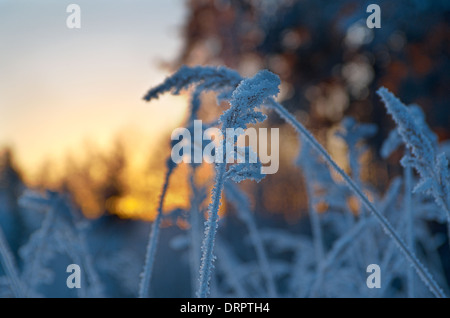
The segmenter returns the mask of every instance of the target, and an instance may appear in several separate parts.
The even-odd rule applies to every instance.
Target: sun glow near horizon
[[[0,1],[0,148],[10,147],[22,175],[29,185],[61,186],[61,180],[71,178],[69,186],[86,206],[82,209],[92,217],[110,207],[121,210],[124,217],[132,217],[140,213],[149,218],[148,209],[139,209],[139,202],[144,196],[141,190],[129,185],[132,179],[143,186],[149,186],[152,192],[150,201],[156,201],[163,176],[165,157],[156,157],[172,130],[180,125],[186,116],[187,100],[184,96],[164,96],[147,104],[142,98],[148,89],[164,80],[170,71],[161,67],[162,63],[174,61],[182,45],[180,31],[185,13],[184,2],[175,0],[160,2],[140,0],[96,1],[76,0],[81,9],[81,29],[69,29],[66,24],[68,1],[57,3],[47,0],[38,3],[31,1]],[[110,194],[102,194],[96,181],[107,187],[104,162],[114,160],[113,153],[116,141],[125,147],[127,166],[122,173],[125,180],[120,198]],[[153,169],[143,176],[151,157]],[[102,203],[100,194],[113,197]],[[88,174],[83,180],[82,174]]]
[[[131,127],[147,138],[156,140],[183,120],[186,104],[182,97],[166,96],[150,105],[141,100],[147,89],[163,80],[168,72],[158,66],[160,61],[174,60],[182,42],[176,31],[181,26],[185,9],[183,3],[178,1],[166,1],[162,4],[138,0],[128,1],[116,1],[113,5],[106,1],[91,2],[80,0],[82,28],[78,30],[68,29],[65,24],[67,3],[56,5],[50,1],[42,1],[38,4],[30,1],[4,1],[0,3],[0,109],[0,147],[8,146],[12,148],[19,164],[27,175],[33,175],[40,164],[49,160],[57,162],[69,153],[75,156],[86,139],[100,147],[107,147],[117,133]]]

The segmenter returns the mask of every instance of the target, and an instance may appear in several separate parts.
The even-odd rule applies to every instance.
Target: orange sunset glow
[[[88,216],[97,216],[105,208],[125,217],[151,218],[163,178],[164,165],[170,132],[182,123],[185,117],[187,101],[183,96],[165,96],[149,105],[141,99],[147,89],[163,80],[171,71],[161,66],[161,62],[169,62],[175,58],[181,39],[176,33],[184,13],[183,3],[176,1],[153,2],[143,1],[132,1],[136,5],[130,6],[128,1],[116,1],[112,4],[106,1],[78,1],[86,12],[83,16],[81,29],[67,29],[65,22],[65,2],[55,6],[49,0],[36,3],[0,2],[0,109],[0,145],[12,148],[17,163],[24,178],[30,185],[60,187],[63,175],[70,180],[68,185]],[[90,187],[83,183],[88,180],[102,182],[107,178],[103,160],[94,161],[95,156],[108,156],[117,140],[126,150],[126,166],[122,172],[125,187],[118,197],[112,195],[103,204],[96,196],[95,186]],[[167,207],[186,206],[187,190],[167,197]],[[89,162],[90,178],[82,178],[81,173]],[[173,187],[183,188],[182,182],[174,181]]]

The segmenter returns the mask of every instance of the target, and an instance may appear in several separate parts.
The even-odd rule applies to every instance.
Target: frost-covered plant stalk
[[[194,181],[196,166],[192,166],[192,171],[189,177],[189,182],[192,193],[191,196],[191,206],[189,212],[189,219],[190,227],[189,231],[190,241],[190,246],[189,250],[190,258],[191,283],[194,295],[198,289],[198,270],[200,266],[201,252],[201,233],[203,233],[203,221],[204,223],[203,210],[200,205],[206,197],[206,191],[203,187],[199,188]]]
[[[227,283],[231,286],[234,292],[234,296],[239,298],[243,298],[248,297],[248,293],[247,293],[243,284],[243,280],[244,276],[242,272],[242,267],[236,257],[229,249],[223,240],[217,239],[215,250],[218,258],[218,263],[217,267],[223,272],[227,279]]]
[[[33,294],[39,284],[45,283],[47,284],[51,282],[52,273],[47,267],[50,260],[55,254],[55,250],[51,246],[52,244],[51,239],[51,228],[55,218],[54,208],[50,207],[47,211],[39,229],[32,233],[28,242],[23,246],[21,248],[19,252],[25,264],[22,275],[27,282],[28,281],[26,295],[27,297],[34,296]]]
[[[262,275],[265,281],[268,294],[269,297],[276,297],[276,288],[272,270],[271,270],[267,254],[263,245],[263,242],[256,225],[251,213],[249,201],[244,192],[238,188],[238,186],[228,181],[225,186],[225,192],[228,198],[235,206],[238,216],[245,224],[249,232],[251,241],[254,246]]]
[[[414,252],[414,235],[414,212],[412,203],[413,195],[413,160],[410,149],[406,149],[405,154],[401,162],[404,174],[404,210],[406,221],[406,230],[407,242],[411,250]],[[433,149],[437,149],[438,143],[437,136],[430,130],[425,121],[425,116],[419,105],[412,105],[403,108],[410,114],[410,120],[414,121],[421,134],[423,139],[428,139]],[[392,130],[383,144],[381,150],[381,156],[385,158],[389,157],[397,148],[406,142],[400,134],[400,126],[397,126],[397,128]],[[408,297],[414,297],[414,273],[410,267],[407,274],[408,280]]]
[[[191,119],[194,118],[199,105],[199,97],[202,91],[215,91],[218,95],[218,101],[229,100],[231,107],[222,114],[219,120],[222,134],[225,137],[228,128],[245,130],[248,124],[253,124],[265,120],[266,116],[255,110],[267,99],[277,94],[280,82],[277,76],[267,71],[261,71],[252,78],[243,80],[238,73],[223,67],[198,67],[190,68],[185,66],[160,85],[152,89],[145,95],[144,99],[149,101],[163,93],[170,91],[176,94],[194,84],[196,85],[191,104]],[[216,163],[215,170],[215,181],[208,210],[208,219],[205,224],[205,236],[202,243],[202,256],[200,270],[200,283],[197,295],[205,298],[209,293],[209,284],[213,267],[214,255],[214,243],[218,222],[218,212],[224,184],[227,178],[237,182],[247,179],[260,180],[263,176],[260,171],[261,166],[260,162],[254,163],[249,163],[251,149],[247,147],[241,148],[235,146],[236,140],[226,139],[226,143],[232,143],[232,149],[236,149],[237,153],[244,152],[244,163],[239,163],[227,166],[226,160],[221,160],[221,163]],[[224,154],[216,151],[215,156],[224,156]],[[226,146],[221,149],[228,149]]]
[[[412,203],[412,169],[410,165],[407,165],[404,169],[404,207],[407,220],[406,219],[407,233],[407,242],[410,249],[414,252],[415,248],[414,247],[414,213]],[[408,298],[414,298],[414,274],[411,268],[408,268],[408,274],[407,272],[408,282]],[[409,152],[408,154],[405,156],[409,156]]]
[[[162,84],[150,89],[144,97],[144,100],[149,101],[158,97],[167,92],[172,92],[172,94],[177,95],[183,90],[188,89],[191,85],[196,84],[196,90],[193,96],[191,106],[191,113],[195,114],[200,105],[199,98],[202,92],[212,91],[219,93],[218,98],[219,100],[228,100],[236,87],[242,80],[242,78],[237,72],[224,67],[199,66],[195,67],[182,66],[176,73],[166,79]]]
[[[254,109],[258,107],[268,98],[278,94],[280,81],[276,75],[267,71],[261,71],[252,78],[246,79],[240,83],[232,94],[230,102],[231,107],[223,113],[219,120],[222,125],[222,133],[224,137],[228,128],[239,129],[246,129],[248,124],[256,123],[265,120],[266,116]],[[227,171],[226,161],[222,160],[223,163],[216,164],[216,175],[215,184],[212,193],[212,198],[208,210],[208,219],[206,223],[205,236],[202,245],[202,263],[200,269],[200,287],[197,296],[202,298],[208,296],[209,292],[209,283],[213,266],[214,257],[213,253],[215,236],[218,225],[218,212],[223,188],[225,181],[229,178],[236,182],[239,182],[246,179],[253,179],[258,181],[263,177],[260,172],[261,164],[253,164],[247,162],[231,165]],[[225,142],[230,142],[227,137]]]
[[[27,207],[35,213],[41,212],[45,212],[45,216],[39,228],[31,234],[28,242],[20,248],[19,253],[22,259],[23,266],[21,276],[23,282],[27,282],[24,291],[24,297],[42,297],[38,290],[40,285],[52,283],[55,277],[55,273],[51,270],[51,261],[56,256],[62,254],[66,255],[71,259],[73,263],[80,265],[84,270],[86,279],[85,280],[84,287],[76,290],[79,297],[104,297],[103,290],[103,285],[94,266],[85,238],[82,228],[79,224],[75,222],[71,202],[63,195],[55,192],[47,191],[44,196],[40,193],[32,191],[26,191],[21,196],[18,203],[23,207]]]
[[[157,97],[162,93],[170,91],[176,94],[194,84],[206,90],[213,90],[220,93],[217,99],[227,99],[232,91],[232,107],[221,116],[222,127],[227,127],[227,120],[237,120],[236,112],[231,109],[238,104],[247,105],[254,102],[254,92],[249,91],[243,95],[242,89],[232,90],[241,80],[239,74],[224,67],[219,68],[209,67],[183,67],[159,86],[149,91],[145,97],[146,101]],[[380,213],[358,185],[340,168],[323,147],[305,127],[291,114],[267,93],[264,99],[259,99],[260,103],[264,101],[264,105],[277,113],[303,137],[343,179],[345,183],[361,202],[367,210],[371,212],[377,221],[397,245],[400,250],[415,269],[419,276],[430,289],[435,296],[444,297],[445,295],[429,273],[407,246],[386,218]],[[225,174],[229,173],[235,165],[227,173],[225,164],[217,164],[216,169],[216,180],[209,212],[209,216],[203,248],[203,255],[201,273],[201,282],[199,296],[206,296],[208,292],[208,285],[212,268],[214,239],[218,218],[214,212],[218,210]],[[438,162],[442,172],[440,177],[445,177],[444,168],[446,161],[445,157],[440,156]],[[259,82],[254,82],[250,85],[246,85],[248,89],[262,88]],[[256,120],[246,112],[241,118]],[[257,116],[261,119],[262,114]],[[253,107],[258,106],[254,103]]]
[[[323,282],[326,273],[332,266],[338,262],[338,258],[342,256],[347,248],[352,245],[354,241],[359,239],[359,238],[374,221],[373,216],[368,217],[370,218],[362,218],[348,231],[337,239],[320,264],[317,273],[316,278],[311,290],[311,296],[316,296]],[[380,213],[384,213],[387,208],[392,205],[399,192],[400,182],[396,182],[394,181],[390,187],[379,205],[378,210]]]
[[[148,297],[148,295],[153,268],[156,251],[158,242],[160,227],[163,216],[163,205],[164,201],[167,191],[170,177],[172,173],[176,166],[170,157],[167,161],[167,170],[164,181],[162,191],[159,202],[156,219],[153,222],[148,244],[147,249],[143,271],[141,275],[141,279],[139,291],[139,297],[141,298]]]
[[[420,175],[420,180],[412,192],[423,192],[434,197],[436,202],[445,212],[450,224],[450,175],[448,167],[448,162],[445,153],[437,154],[435,137],[427,128],[425,124],[421,122],[417,122],[406,106],[390,92],[385,88],[380,88],[377,93],[382,99],[388,112],[393,118],[397,125],[397,130],[407,147],[411,152],[411,158],[405,159],[410,161],[410,163]]]
[[[442,209],[447,220],[448,236],[450,239],[450,175],[448,165],[448,161],[444,152],[438,153],[438,143],[436,135],[432,132],[426,124],[424,115],[420,107],[413,105],[408,107],[384,87],[379,89],[377,93],[382,99],[388,112],[393,118],[397,125],[397,129],[391,132],[384,148],[384,155],[387,156],[403,141],[408,150],[406,154],[401,161],[405,174],[405,208],[409,216],[407,224],[407,231],[408,243],[413,250],[414,245],[413,214],[411,201],[412,193],[421,193],[434,197],[436,204]],[[408,271],[408,296],[413,298],[414,292],[414,276]],[[412,175],[411,166],[419,173],[420,179],[418,184],[411,191]]]
[[[328,173],[327,169],[323,169],[320,165],[315,156],[311,154],[311,149],[309,144],[303,141],[301,151],[299,156],[297,162],[303,168],[302,173],[303,171],[308,201],[308,210],[312,233],[315,252],[316,267],[317,269],[325,256],[321,222],[316,206],[316,200],[318,197],[315,190],[320,187],[319,183],[329,181],[331,178]],[[317,184],[313,184],[315,180],[317,180]]]
[[[341,176],[349,188],[357,197],[364,206],[372,213],[388,235],[394,240],[400,250],[415,269],[419,276],[428,287],[433,294],[437,297],[445,297],[445,295],[428,271],[420,262],[407,246],[389,222],[375,207],[370,201],[361,189],[337,164],[323,147],[305,127],[291,114],[281,105],[274,100],[270,100],[267,106],[273,109],[288,123],[309,142],[312,147],[318,152],[331,167],[334,170]]]
[[[0,228],[0,261],[7,276],[9,282],[9,286],[13,294],[16,298],[20,298],[24,297],[24,290],[22,282],[19,276],[19,272],[15,264],[14,258],[10,250],[2,229]]]
[[[352,117],[346,117],[342,120],[340,129],[337,131],[336,135],[341,138],[346,142],[348,149],[348,159],[352,178],[361,186],[360,166],[359,161],[367,149],[365,145],[361,144],[362,141],[373,136],[377,131],[376,125],[372,124],[367,124],[359,123]]]

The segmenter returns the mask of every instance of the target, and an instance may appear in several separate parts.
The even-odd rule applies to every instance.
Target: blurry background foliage
[[[345,143],[334,135],[343,116],[354,116],[358,121],[378,124],[379,130],[370,140],[373,150],[366,156],[361,177],[381,189],[385,189],[389,180],[400,172],[398,162],[402,151],[391,157],[387,163],[379,160],[379,147],[393,126],[375,92],[381,86],[385,86],[407,103],[417,103],[424,109],[428,123],[442,141],[450,137],[450,109],[448,102],[450,95],[450,62],[449,58],[450,42],[450,4],[446,1],[325,1],[264,0],[260,1],[222,1],[192,0],[188,2],[189,14],[183,30],[184,47],[175,66],[205,64],[224,65],[237,70],[245,76],[251,76],[261,69],[267,68],[280,76],[282,83],[279,101],[300,119],[328,148],[340,164],[348,170]],[[256,210],[262,213],[270,211],[296,217],[305,207],[306,198],[302,183],[297,182],[300,173],[290,164],[298,152],[294,134],[276,115],[271,115],[269,125],[275,127],[281,127],[280,140],[280,169],[278,173],[262,181],[256,190]],[[372,2],[381,6],[381,29],[368,29],[366,25],[366,8]],[[216,109],[212,106],[204,108],[205,112]]]
[[[183,44],[176,60],[165,61],[162,66],[170,73],[182,65],[224,65],[237,70],[244,76],[250,76],[265,68],[279,75],[282,81],[279,101],[312,131],[345,170],[349,170],[345,142],[335,135],[339,122],[347,115],[355,117],[358,121],[378,124],[378,132],[370,140],[371,150],[364,155],[361,174],[363,180],[380,189],[385,189],[390,180],[402,171],[398,163],[402,150],[385,161],[379,160],[379,147],[393,126],[375,92],[380,86],[385,86],[407,103],[417,103],[424,109],[428,123],[441,140],[449,139],[450,108],[448,104],[450,92],[449,52],[450,48],[450,2],[443,0],[376,1],[278,0],[191,0],[184,2],[186,9],[185,21],[180,21],[179,28]],[[122,218],[153,219],[164,174],[164,161],[170,153],[169,128],[165,137],[157,140],[158,147],[152,147],[140,168],[133,165],[134,155],[138,151],[127,131],[121,131],[108,149],[97,147],[94,142],[87,142],[82,149],[82,157],[65,156],[62,172],[55,173],[55,163],[50,160],[42,163],[38,174],[31,177],[14,164],[13,146],[2,151],[1,180],[1,194],[8,197],[13,208],[23,180],[33,187],[69,191],[86,216],[95,218],[105,214],[116,214]],[[280,168],[278,173],[267,178],[257,185],[249,184],[243,185],[253,194],[255,210],[264,215],[282,214],[287,220],[296,220],[307,209],[304,185],[299,180],[302,171],[292,165],[299,148],[294,132],[275,116],[271,114],[266,125],[280,128]],[[168,209],[189,207],[189,191],[186,179],[186,166],[176,170],[165,204]],[[371,2],[381,6],[381,29],[368,29],[365,24],[367,16],[366,9]],[[206,121],[220,113],[213,96],[204,95],[200,117]],[[211,175],[211,167],[202,167],[201,180],[206,181]]]

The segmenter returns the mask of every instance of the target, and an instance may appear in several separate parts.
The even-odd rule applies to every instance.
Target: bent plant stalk
[[[394,241],[400,250],[415,269],[421,279],[429,288],[434,295],[439,298],[446,298],[445,294],[424,266],[420,262],[404,242],[389,222],[373,205],[362,191],[355,183],[337,164],[323,147],[305,127],[289,112],[281,105],[273,100],[269,100],[267,106],[271,108],[276,112],[299,133],[303,135],[304,137],[310,144],[324,159],[343,179],[352,192],[358,197],[361,202],[374,216],[386,232]]]
[[[374,217],[392,239],[417,272],[419,276],[436,297],[445,297],[444,293],[425,268],[411,251],[385,217],[378,211],[359,187],[336,163],[324,148],[300,122],[282,106],[270,97],[265,104],[276,112],[311,144],[311,145],[342,178],[351,191],[358,197],[364,207],[374,215]],[[200,83],[205,90],[216,90],[220,91],[220,87],[235,87],[240,85],[242,78],[236,73],[224,68],[216,69],[208,67],[202,67],[192,68],[184,67],[174,76],[168,79],[160,86],[149,91],[144,100],[148,101],[162,93],[173,90],[176,95],[182,89],[194,83]],[[200,274],[201,280],[198,296],[203,297],[208,295],[209,283],[213,260],[213,249],[218,220],[217,214],[223,185],[226,166],[224,164],[216,166],[216,183],[209,211],[210,216],[207,223],[206,237],[203,243],[203,256]],[[264,72],[259,78],[245,86],[251,90],[259,88],[259,98],[266,98],[270,95],[275,96],[278,92],[278,88],[268,86],[263,88],[257,84],[266,85],[270,82],[280,80]],[[255,98],[248,98],[245,94],[240,97],[240,102],[246,101],[254,103]],[[263,115],[253,112],[254,120],[261,121]],[[224,114],[225,119],[233,121],[239,117]],[[228,95],[221,91],[222,97]],[[449,207],[445,206],[446,211],[449,212]]]

